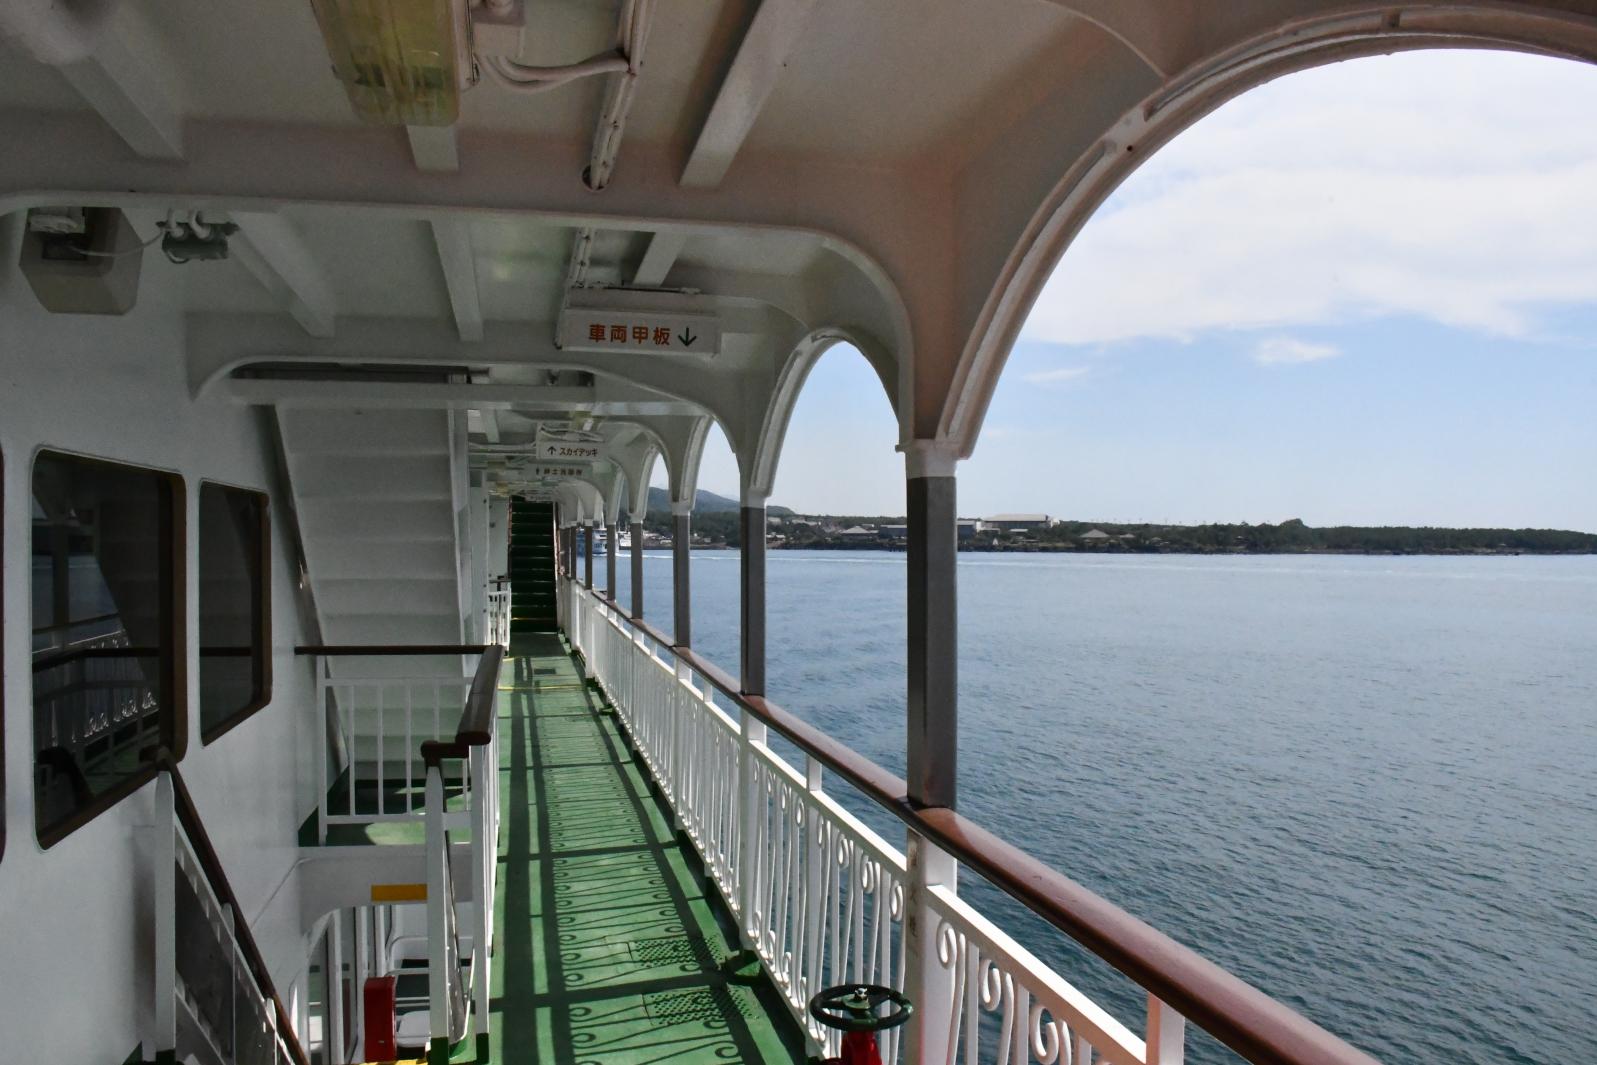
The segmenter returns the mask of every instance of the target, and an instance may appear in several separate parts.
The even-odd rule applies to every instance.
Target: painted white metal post
[[[915,1007],[914,1021],[904,1029],[906,1063],[939,1063],[949,1061],[951,1021],[957,1005],[954,1000],[956,974],[953,966],[943,966],[938,957],[939,918],[928,897],[928,889],[938,887],[953,891],[957,881],[957,863],[952,857],[913,831],[906,832],[907,867],[905,920],[906,978],[905,992]]]
[[[176,862],[177,834],[174,786],[169,772],[157,775],[153,815],[151,857],[153,864],[153,979],[151,985],[154,989],[152,1045],[146,1048],[146,1059],[152,1061],[169,1060],[175,1053],[177,1044],[176,963]]]
[[[1157,997],[1150,994],[1148,998],[1146,1039],[1147,1065],[1184,1065],[1185,1018]]]
[[[326,982],[326,1001],[328,1006],[329,1030],[327,1037],[327,1061],[343,1065],[349,1060],[346,1051],[344,1003],[341,986],[344,965],[342,928],[343,912],[335,910],[330,916],[328,923],[327,940],[329,946]]]
[[[425,789],[425,856],[427,875],[427,915],[429,974],[429,1010],[430,1028],[429,1061],[435,1057],[432,1051],[442,1046],[443,1055],[447,1056],[450,1022],[450,981],[447,938],[448,921],[445,909],[449,904],[447,854],[447,838],[445,828],[445,793],[441,764],[427,765]]]
[[[352,912],[355,921],[356,943],[355,947],[356,953],[352,970],[354,983],[353,1004],[354,1011],[353,1030],[356,1040],[355,1061],[364,1061],[365,1037],[365,996],[363,992],[366,979],[370,974],[368,968],[372,950],[372,926],[374,918],[373,906],[356,907]]]
[[[491,744],[471,748],[470,754],[473,812],[473,885],[477,928],[474,933],[474,986],[475,1010],[474,1029],[479,1038],[486,1038],[489,1032],[491,998],[489,973],[493,912],[493,865],[496,861],[496,845],[492,814],[494,800],[489,779],[497,777],[497,770],[487,762],[492,750]]]

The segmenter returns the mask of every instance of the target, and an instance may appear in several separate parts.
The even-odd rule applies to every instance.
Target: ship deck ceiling
[[[858,161],[889,162],[926,153],[959,133],[973,112],[1011,91],[1017,72],[1058,66],[1060,36],[1079,23],[1062,5],[1041,0],[1015,0],[997,20],[987,6],[957,0],[821,0],[807,16],[803,41],[763,110],[750,146],[775,153],[823,153]],[[185,116],[213,120],[349,127],[357,124],[331,68],[310,4],[261,4],[250,0],[222,0],[202,5],[123,3],[112,28],[157,62],[150,64],[159,87]],[[707,106],[758,5],[750,0],[665,0],[654,11],[638,99],[628,119],[628,139],[683,150],[697,134]],[[605,83],[593,77],[532,98],[507,91],[485,77],[461,97],[460,129],[572,140],[590,135]],[[520,59],[531,64],[566,64],[613,47],[618,4],[557,1],[531,4]],[[0,43],[0,66],[7,70],[0,105],[54,111],[89,110],[60,73],[23,61]]]

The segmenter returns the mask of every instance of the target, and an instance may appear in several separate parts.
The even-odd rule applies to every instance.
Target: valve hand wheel
[[[913,1007],[909,999],[901,992],[885,986],[853,984],[825,989],[812,998],[808,1006],[811,1014],[821,1025],[846,1032],[876,1032],[888,1030],[906,1023],[913,1014]],[[883,1006],[891,1006],[887,1012],[882,1012]]]

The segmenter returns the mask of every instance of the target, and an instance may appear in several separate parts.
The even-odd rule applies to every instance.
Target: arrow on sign
[[[690,330],[685,330],[681,333],[679,333],[677,339],[682,343],[684,347],[689,347],[699,338]]]

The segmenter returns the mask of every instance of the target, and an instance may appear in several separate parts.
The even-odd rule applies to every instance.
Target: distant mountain
[[[740,501],[699,489],[695,497],[694,510],[696,514],[723,513],[737,513],[740,509]],[[669,512],[669,495],[666,489],[652,486],[649,491],[648,504],[650,512],[661,513]],[[785,516],[795,513],[789,508],[778,506],[768,506],[767,510],[770,515]]]

